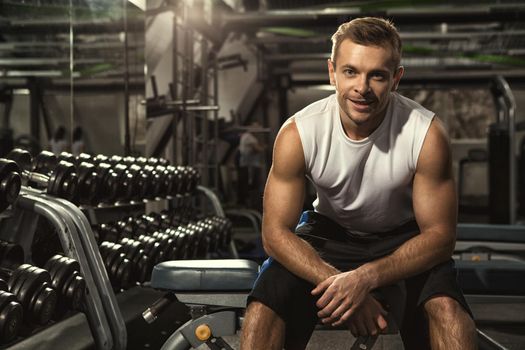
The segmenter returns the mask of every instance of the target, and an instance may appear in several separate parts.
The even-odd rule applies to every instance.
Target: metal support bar
[[[212,191],[208,188],[199,185],[197,188],[200,191],[205,195],[205,197],[209,199],[213,206],[215,211],[216,215],[223,217],[226,217],[220,201],[213,191]],[[233,258],[238,259],[239,257],[238,253],[233,240],[230,242],[230,246],[229,248]]]
[[[516,197],[517,191],[516,170],[517,172],[515,151],[516,129],[516,119],[515,114],[516,108],[516,104],[514,96],[507,82],[504,77],[500,75],[496,77],[496,83],[502,92],[505,103],[509,134],[509,209],[509,224],[516,224],[517,206],[517,201]]]
[[[52,197],[32,189],[28,188],[24,191],[37,195],[51,204],[60,211],[60,215],[74,223],[81,234],[77,234],[80,238],[80,242],[83,249],[86,253],[85,258],[90,269],[90,271],[94,271],[93,278],[94,282],[92,285],[97,288],[99,295],[99,299],[103,306],[113,337],[114,350],[126,350],[127,336],[126,326],[119,308],[114,294],[105,268],[92,231],[88,220],[78,207],[71,203],[63,199]]]
[[[127,332],[125,323],[121,313],[113,291],[92,231],[88,220],[78,207],[65,200],[58,198],[48,197],[58,205],[63,205],[65,213],[69,214],[72,219],[83,234],[80,235],[82,245],[87,254],[88,262],[92,270],[97,272],[93,275],[95,280],[95,284],[100,294],[100,299],[104,308],[114,340],[114,350],[123,350],[127,348]]]
[[[111,332],[97,288],[89,288],[96,285],[84,250],[74,223],[60,212],[56,206],[41,197],[38,193],[32,194],[23,188],[15,205],[22,209],[34,212],[46,218],[55,228],[63,248],[66,255],[75,259],[79,264],[82,275],[85,280],[88,287],[85,300],[86,304],[86,308],[85,312],[89,323],[92,334],[99,349],[112,349],[114,344],[112,339]]]

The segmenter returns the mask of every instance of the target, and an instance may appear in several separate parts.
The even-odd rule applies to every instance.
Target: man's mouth
[[[367,106],[371,104],[372,104],[373,101],[372,100],[360,99],[351,99],[349,100],[355,104],[362,106]]]

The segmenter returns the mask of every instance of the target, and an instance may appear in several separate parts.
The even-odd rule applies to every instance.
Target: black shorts
[[[341,271],[348,271],[368,262],[390,254],[406,241],[420,233],[415,221],[407,223],[392,231],[364,237],[346,233],[341,226],[319,213],[309,211],[304,213],[300,223],[296,229],[297,235],[311,244],[324,260]],[[311,296],[311,291],[315,286],[291,273],[274,259],[270,258],[263,265],[259,276],[248,298],[248,303],[254,300],[261,302],[277,313],[286,324],[286,343],[303,343],[308,340],[318,320],[317,315],[318,310],[315,304],[317,297]],[[449,261],[442,263],[421,274],[411,277],[403,281],[406,289],[406,303],[403,322],[400,329],[406,349],[422,349],[429,348],[428,331],[422,307],[425,301],[436,295],[447,295],[458,301],[472,317],[471,312],[456,279],[457,274],[452,258]]]

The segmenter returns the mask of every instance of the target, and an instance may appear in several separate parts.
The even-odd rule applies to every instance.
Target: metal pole
[[[517,206],[516,200],[517,190],[516,164],[515,147],[516,132],[515,127],[515,118],[516,104],[514,96],[507,82],[503,76],[497,76],[496,79],[504,95],[508,126],[509,130],[509,218],[510,224],[516,224]]]
[[[123,4],[123,16],[124,38],[124,124],[125,130],[124,151],[125,155],[130,155],[131,151],[130,137],[129,104],[129,68],[128,45],[128,27],[127,8],[128,0],[122,0]]]

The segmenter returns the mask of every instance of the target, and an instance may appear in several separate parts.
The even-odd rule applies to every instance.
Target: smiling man
[[[470,310],[457,283],[452,254],[454,248],[457,206],[448,139],[441,124],[432,112],[395,92],[403,73],[401,65],[401,42],[396,29],[389,21],[377,18],[360,18],[341,25],[333,36],[332,54],[328,64],[330,82],[335,88],[335,94],[308,106],[291,117],[282,127],[275,142],[273,160],[264,195],[263,244],[270,258],[265,264],[249,298],[241,340],[241,349],[304,349],[317,322],[347,326],[354,335],[377,334],[386,327],[384,307],[373,297],[374,290],[396,283],[403,283],[407,291],[405,315],[400,327],[405,349],[476,349],[476,333]],[[313,211],[301,214],[307,180],[311,181],[317,193]]]

